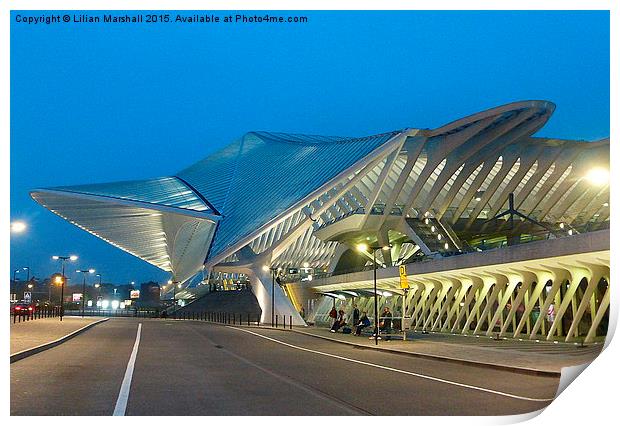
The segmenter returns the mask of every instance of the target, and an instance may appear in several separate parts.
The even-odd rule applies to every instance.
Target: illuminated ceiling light
[[[565,225],[562,221],[559,225],[560,229],[564,229]]]
[[[432,226],[431,227],[431,232],[435,232],[436,229],[434,225]]]
[[[444,248],[447,250],[449,248],[449,244],[447,242],[444,244]]]
[[[264,265],[262,266],[262,270],[266,272],[269,271],[270,268],[268,267],[270,266]]]
[[[384,247],[383,245],[382,250],[387,251],[390,249],[390,246],[388,245],[385,246]]]
[[[438,240],[441,240],[442,239],[442,235],[440,234],[438,234],[437,237]]]
[[[72,261],[74,261],[78,259],[78,256],[76,255],[72,255],[68,258]]]
[[[357,244],[356,249],[360,252],[364,252],[368,251],[368,245],[364,243],[359,243],[361,244]]]
[[[607,202],[606,202],[602,205],[605,207],[609,207],[609,203]]]
[[[426,217],[428,217],[430,213],[427,211],[424,213],[425,218]]]
[[[92,274],[93,273],[95,273],[95,269],[92,268],[87,271]]]
[[[15,221],[11,223],[11,233],[21,233],[25,231],[27,227],[27,225],[22,221]]]
[[[303,265],[304,268],[308,268],[309,267],[309,263],[308,262],[304,262]]]
[[[589,170],[585,177],[592,184],[598,186],[606,185],[609,181],[609,172],[607,169],[596,167]]]
[[[571,228],[568,232],[568,235],[573,235],[573,231]]]

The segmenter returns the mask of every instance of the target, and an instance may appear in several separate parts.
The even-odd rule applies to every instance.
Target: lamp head
[[[585,177],[592,185],[599,186],[603,186],[609,182],[609,172],[607,169],[600,167],[594,167],[588,171]]]

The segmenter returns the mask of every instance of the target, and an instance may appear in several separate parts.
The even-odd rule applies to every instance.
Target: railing
[[[122,309],[92,309],[84,311],[83,316],[87,316],[91,317],[95,316],[114,317],[128,317],[151,318],[158,318],[161,314],[161,310],[153,309],[132,310]],[[82,316],[82,310],[69,310],[65,309],[64,315],[77,316]]]
[[[170,315],[165,315],[161,317],[165,319],[201,321],[231,325],[238,325],[257,326],[261,325],[260,318],[260,314],[242,313],[236,313],[217,311],[190,311],[182,312],[176,311]],[[275,314],[275,322],[271,325],[274,329],[279,327],[292,329],[292,315],[287,316],[280,314]]]
[[[260,326],[260,314],[242,313],[215,311],[176,311],[169,315],[166,311],[148,310],[129,311],[125,310],[102,310],[85,310],[84,316],[139,317],[137,318],[152,318],[201,321],[231,325],[235,325]],[[44,318],[59,317],[61,312],[60,307],[52,307],[49,309],[40,309],[28,315],[24,315],[13,313],[13,322],[24,322]],[[293,321],[292,315],[275,314],[275,322],[270,325],[274,328],[292,329]],[[81,310],[64,310],[64,316],[71,315],[81,315]]]
[[[43,306],[45,307],[35,308],[31,311],[25,312],[13,310],[12,317],[13,315],[13,323],[17,323],[26,322],[39,319],[57,317],[61,315],[61,308],[57,306]]]

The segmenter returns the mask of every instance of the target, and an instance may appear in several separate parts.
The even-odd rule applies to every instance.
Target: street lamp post
[[[15,300],[17,300],[17,294],[18,292],[16,279],[16,275],[19,271],[19,269],[15,269],[13,275],[13,286],[15,294]]]
[[[370,249],[373,255],[373,263],[374,303],[374,336],[375,344],[378,345],[378,337],[379,333],[378,320],[378,309],[377,286],[377,269],[376,254],[377,250],[382,250],[386,251],[390,249],[391,245],[383,246],[370,246],[370,248],[367,244],[363,243],[357,246],[357,250],[361,252],[366,252]]]
[[[96,275],[99,279],[99,282],[94,285],[94,286],[97,290],[97,299],[95,303],[95,307],[99,309],[96,309],[99,311],[101,307],[99,303],[100,303],[100,297],[101,287],[102,277],[101,273],[97,273]]]
[[[267,271],[271,271],[272,284],[271,289],[271,325],[274,326],[275,322],[275,285],[276,271],[280,271],[282,269],[280,268],[272,267],[268,267],[266,264],[264,267],[263,265],[263,270]]]
[[[82,273],[83,275],[83,284],[81,300],[81,316],[84,317],[85,312],[86,294],[85,296],[86,282],[86,274],[88,273],[93,274],[96,270],[92,268],[84,270],[76,270],[77,273]]]
[[[66,279],[65,274],[65,262],[68,260],[74,261],[78,259],[78,256],[74,255],[64,256],[53,255],[52,258],[54,260],[60,260],[62,265],[61,272],[62,279],[61,288],[60,311],[59,317],[61,322],[63,320],[64,312],[64,288]]]
[[[271,324],[273,328],[275,321],[275,309],[274,311],[275,305],[275,270],[274,268],[270,268],[272,273],[272,280],[271,299],[272,297],[271,304]]]
[[[30,267],[23,267],[21,268],[15,269],[13,275],[13,285],[15,289],[15,293],[17,298],[17,288],[16,277],[17,273],[21,272],[22,270],[27,271],[27,278],[26,283],[30,283]],[[27,284],[27,288],[31,289],[32,285],[31,284]]]

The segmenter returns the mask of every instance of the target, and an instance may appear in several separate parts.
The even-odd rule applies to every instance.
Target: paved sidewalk
[[[521,341],[513,339],[497,340],[487,337],[462,336],[443,333],[426,334],[417,333],[409,334],[405,342],[400,337],[394,338],[400,340],[380,340],[377,348],[428,357],[438,357],[461,361],[489,364],[505,368],[515,368],[532,370],[549,373],[559,373],[563,367],[578,365],[590,362],[597,357],[603,347],[602,343],[582,347],[572,344],[547,342]],[[299,333],[308,334],[323,338],[369,348],[376,348],[374,340],[370,340],[368,336],[357,336],[339,333],[330,333],[328,329],[313,327],[300,327],[293,330]]]
[[[11,339],[10,346],[10,353],[12,354],[44,344],[53,341],[73,332],[91,323],[101,320],[101,318],[95,317],[89,317],[85,318],[77,317],[70,317],[64,316],[62,323],[58,317],[33,320],[14,324],[11,316],[10,329],[10,335]]]

